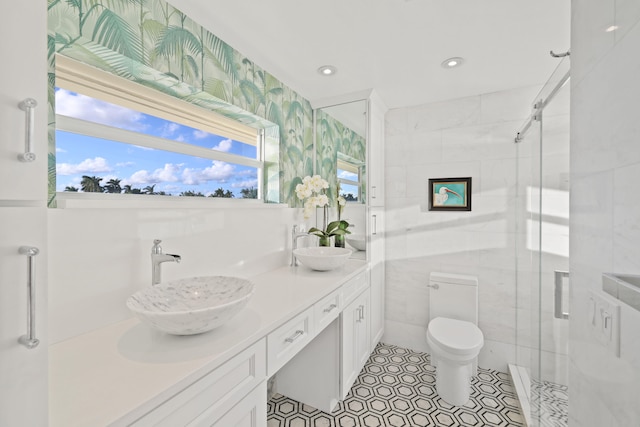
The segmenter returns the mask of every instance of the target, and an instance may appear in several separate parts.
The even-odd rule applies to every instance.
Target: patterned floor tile
[[[566,427],[568,424],[568,387],[550,382],[545,381],[541,382],[537,381],[532,381],[531,392],[531,405],[534,419],[539,419],[539,425],[542,427]]]
[[[473,378],[470,401],[462,407],[450,405],[438,397],[435,388],[436,369],[430,365],[429,355],[382,343],[376,347],[346,398],[332,414],[327,414],[281,395],[276,395],[268,402],[268,427],[409,427],[434,426],[473,427],[524,426],[516,394],[507,374],[500,372],[479,368],[477,376]]]

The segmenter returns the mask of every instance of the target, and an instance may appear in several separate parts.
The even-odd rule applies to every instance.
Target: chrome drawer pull
[[[302,330],[297,330],[292,336],[285,339],[285,342],[289,343],[293,343],[296,340],[303,335],[304,335],[304,331]]]
[[[328,313],[330,312],[338,306],[335,304],[331,304],[330,306],[324,309],[324,313]]]
[[[27,282],[28,297],[27,314],[27,334],[19,337],[18,341],[30,350],[38,346],[39,341],[35,336],[35,295],[36,297],[35,286],[36,277],[35,270],[35,261],[34,257],[39,254],[39,249],[35,247],[23,246],[19,248],[19,253],[27,256],[28,269]]]

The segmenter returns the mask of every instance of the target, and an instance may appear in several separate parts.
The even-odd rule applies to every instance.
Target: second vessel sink
[[[310,247],[295,249],[293,252],[296,258],[304,265],[314,270],[323,271],[331,270],[340,267],[346,263],[347,259],[351,256],[352,252],[350,249],[335,247],[328,247],[320,246],[318,247]]]
[[[205,276],[187,278],[171,281],[148,287],[137,292],[127,299],[126,305],[138,318],[155,328],[170,334],[179,335],[191,335],[206,332],[222,325],[234,316],[247,304],[254,292],[254,282],[241,278],[226,276]]]
[[[359,251],[365,251],[366,249],[366,240],[365,236],[359,235],[347,235],[346,238],[346,242],[355,249]]]

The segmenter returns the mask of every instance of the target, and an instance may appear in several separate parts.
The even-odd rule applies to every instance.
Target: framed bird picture
[[[429,179],[429,211],[471,211],[472,179],[470,176],[465,178],[447,178]]]

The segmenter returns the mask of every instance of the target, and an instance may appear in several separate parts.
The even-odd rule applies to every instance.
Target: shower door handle
[[[563,310],[563,288],[564,278],[569,278],[569,271],[559,271],[557,270],[553,272],[555,277],[554,296],[554,317],[560,319],[569,319],[569,313],[564,311]]]

